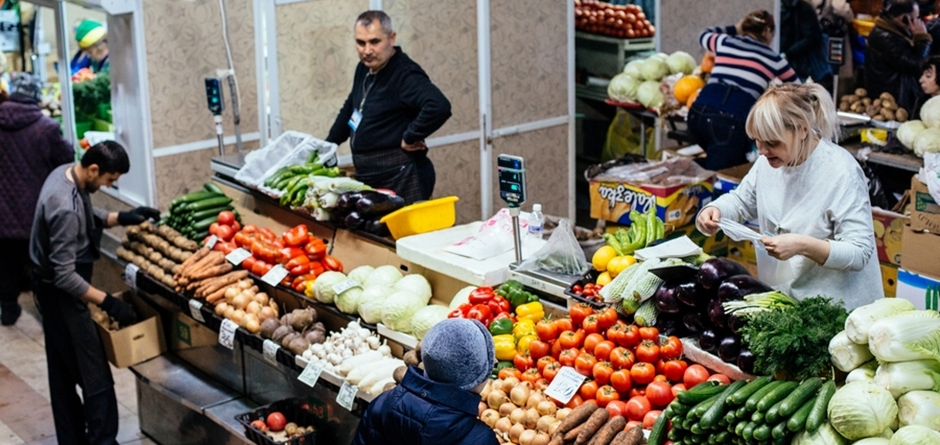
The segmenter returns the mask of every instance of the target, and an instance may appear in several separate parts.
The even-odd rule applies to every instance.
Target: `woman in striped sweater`
[[[687,118],[689,131],[698,144],[706,151],[707,156],[702,164],[707,169],[718,170],[746,163],[751,144],[745,129],[745,121],[751,108],[773,79],[778,78],[784,82],[799,82],[799,78],[788,62],[770,47],[775,32],[773,15],[766,11],[756,11],[749,14],[737,25],[711,28],[701,33],[700,42],[706,51],[715,54],[715,64],[708,81],[691,107]]]

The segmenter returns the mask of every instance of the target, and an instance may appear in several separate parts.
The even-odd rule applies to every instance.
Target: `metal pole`
[[[832,98],[834,102],[834,103],[838,103],[837,99],[838,91],[839,80],[838,67],[834,67],[835,71],[833,77],[833,83]]]
[[[513,224],[513,229],[515,252],[515,258],[517,264],[521,264],[522,260],[522,256],[521,237],[519,219],[520,211],[520,207],[510,207],[509,211],[512,218]]]
[[[224,151],[224,143],[222,121],[222,115],[215,115],[214,119],[216,126],[216,131],[218,144],[219,156],[224,156],[225,152]]]

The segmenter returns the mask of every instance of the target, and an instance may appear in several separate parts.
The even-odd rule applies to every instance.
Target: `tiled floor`
[[[53,445],[57,443],[50,409],[43,334],[37,311],[30,294],[24,294],[19,297],[24,310],[23,314],[14,326],[0,326],[0,371],[0,439],[0,445],[29,444]],[[118,442],[122,444],[155,444],[140,432],[138,424],[135,378],[129,370],[112,368],[119,409],[119,427]]]

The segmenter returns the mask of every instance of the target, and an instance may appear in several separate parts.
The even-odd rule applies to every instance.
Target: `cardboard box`
[[[912,178],[911,195],[911,226],[914,230],[921,231],[929,231],[935,234],[940,234],[940,204],[937,203],[930,194],[926,185],[915,176]]]
[[[880,264],[881,273],[883,281],[883,288],[885,296],[889,298],[897,296],[898,279],[899,269],[896,265],[881,263]]]
[[[940,257],[937,256],[940,251],[940,235],[927,232],[918,232],[913,230],[912,226],[904,226],[902,240],[901,267],[908,271],[935,277],[940,277]]]
[[[664,239],[672,239],[684,235],[688,237],[696,244],[702,248],[704,253],[715,256],[727,256],[730,240],[721,230],[715,235],[711,236],[707,236],[698,231],[695,225],[693,224],[687,226],[678,228],[666,234]]]
[[[166,351],[166,347],[159,316],[156,311],[132,292],[123,292],[116,297],[131,304],[141,321],[135,324],[116,331],[110,331],[98,322],[98,330],[109,362],[119,369],[134,365],[160,355]]]
[[[728,254],[727,257],[733,259],[742,264],[751,264],[756,266],[757,261],[756,258],[756,251],[753,244],[749,241],[737,241],[729,240]]]
[[[735,189],[740,184],[744,177],[750,170],[753,166],[753,163],[749,163],[717,171],[714,189],[714,196],[716,198]]]
[[[188,349],[212,346],[218,343],[219,334],[192,318],[187,314],[180,312],[176,312],[173,322],[173,326],[175,332],[171,340],[170,347],[171,351],[179,351]]]
[[[916,309],[923,310],[927,309],[935,311],[940,310],[938,307],[938,299],[940,299],[940,279],[933,277],[909,271],[901,267],[898,271],[897,298],[904,298],[913,303]]]
[[[911,219],[901,214],[876,208],[872,208],[872,214],[873,224],[879,261],[883,263],[889,263],[896,266],[901,265],[902,235],[904,227]]]
[[[635,210],[644,213],[654,208],[657,215],[668,226],[683,227],[693,223],[698,211],[713,200],[713,181],[709,180],[693,184],[676,186],[667,186],[601,181],[590,181],[591,218],[602,219],[626,226],[630,226],[629,212]]]

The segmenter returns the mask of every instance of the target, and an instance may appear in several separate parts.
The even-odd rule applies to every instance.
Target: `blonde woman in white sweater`
[[[877,258],[868,190],[862,170],[850,154],[835,143],[839,130],[835,107],[827,92],[817,84],[786,84],[767,90],[751,110],[746,122],[747,135],[756,141],[760,157],[738,187],[703,209],[697,219],[697,227],[705,234],[716,234],[721,218],[740,222],[757,219],[763,237],[761,241],[770,257],[789,263],[789,278],[775,287],[799,299],[821,295],[844,301],[849,310],[883,297],[881,274]]]

